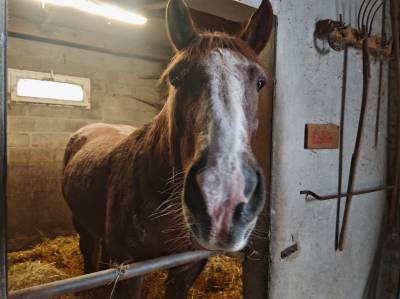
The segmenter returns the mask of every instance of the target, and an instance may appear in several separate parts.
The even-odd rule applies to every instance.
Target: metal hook
[[[51,69],[50,72],[50,77],[53,82],[55,79],[55,77],[53,69]]]

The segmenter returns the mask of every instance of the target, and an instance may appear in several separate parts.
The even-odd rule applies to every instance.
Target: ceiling
[[[255,8],[250,5],[254,5],[262,0],[186,0],[189,7],[203,12],[237,22],[244,22],[250,17]],[[110,3],[129,10],[135,10],[149,17],[150,18],[163,17],[167,1],[168,0],[101,0],[104,2]],[[25,15],[31,14],[35,14],[36,12],[29,9],[42,6],[39,0],[14,0],[9,2],[10,15],[16,14],[21,15],[21,13]],[[59,7],[53,10],[61,10]]]
[[[144,26],[136,26],[127,24],[120,22],[110,22],[105,18],[66,8],[51,5],[47,5],[43,8],[40,1],[36,0],[14,0],[9,2],[9,22],[12,22],[14,18],[18,18],[28,20],[38,24],[46,31],[46,24],[55,24],[59,26],[65,26],[72,29],[92,31],[121,36],[123,37],[130,36],[133,38],[140,38],[144,37],[149,38],[148,33],[152,32],[151,38],[153,42],[163,44],[166,40],[165,34],[156,29],[164,25],[164,20],[160,18],[153,18]]]
[[[166,0],[102,0],[104,1],[132,11],[136,11],[148,17],[148,22],[143,26],[137,26],[116,22],[110,22],[104,18],[66,8],[47,5],[43,8],[40,0],[14,0],[9,2],[9,31],[19,32],[28,35],[37,35],[52,39],[63,39],[62,35],[67,35],[70,41],[91,44],[102,47],[116,46],[125,51],[133,52],[137,51],[146,53],[155,52],[155,56],[169,57],[170,49],[165,27],[165,14]],[[193,17],[198,19],[203,28],[223,30],[225,27],[234,28],[236,23],[242,23],[248,20],[255,9],[233,0],[186,0],[193,12]]]
[[[210,14],[234,21],[243,22],[249,18],[255,7],[258,7],[262,0],[185,0],[189,7]],[[145,13],[153,10],[164,10],[168,0],[110,0],[123,7],[136,9],[144,11]]]

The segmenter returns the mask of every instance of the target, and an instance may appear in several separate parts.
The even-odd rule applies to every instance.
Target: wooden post
[[[400,105],[400,91],[399,93],[400,85],[400,40],[398,16],[399,11],[398,2],[397,0],[391,0],[390,6],[391,14],[392,29],[393,39],[394,61],[396,72],[396,91],[397,105]],[[400,110],[398,106],[397,115],[397,131],[396,135],[397,141],[397,149],[395,167],[395,175],[394,182],[395,188],[391,195],[389,211],[390,211],[389,218],[389,226],[392,227],[395,223],[397,213],[398,203],[399,188],[400,170],[400,155],[399,151],[400,147]]]
[[[274,95],[275,62],[276,40],[276,21],[275,23],[275,29],[264,51],[260,54],[260,58],[269,78],[269,82],[265,89],[261,93],[259,101],[259,127],[255,143],[253,147],[254,152],[264,172],[267,195],[265,207],[259,218],[256,228],[258,236],[251,238],[250,252],[246,252],[246,256],[243,265],[243,299],[263,299],[268,298],[270,268],[270,242],[269,238],[270,232],[270,211],[271,207],[270,190],[271,165],[272,145],[272,107]]]

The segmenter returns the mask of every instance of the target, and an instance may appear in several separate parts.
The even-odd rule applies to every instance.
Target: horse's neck
[[[180,173],[180,169],[176,168],[173,164],[170,153],[169,136],[168,127],[169,129],[168,118],[164,108],[149,124],[144,127],[137,138],[139,139],[139,148],[135,149],[140,151],[141,161],[144,165],[138,168],[143,171],[142,167],[145,167],[148,177],[147,179],[160,186],[165,185],[163,189],[168,188],[170,181],[177,177],[177,174]]]

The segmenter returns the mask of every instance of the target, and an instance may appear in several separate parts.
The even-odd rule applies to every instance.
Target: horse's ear
[[[193,39],[197,36],[196,30],[192,20],[187,6],[183,0],[169,0],[166,11],[167,15],[166,17],[169,36],[172,43],[176,50],[180,50],[188,46]]]
[[[271,35],[273,29],[274,23],[274,19],[273,10],[271,4],[269,0],[263,0],[259,8],[252,16],[250,20],[244,29],[241,34],[241,39],[248,43],[255,51],[258,54],[263,50]]]

